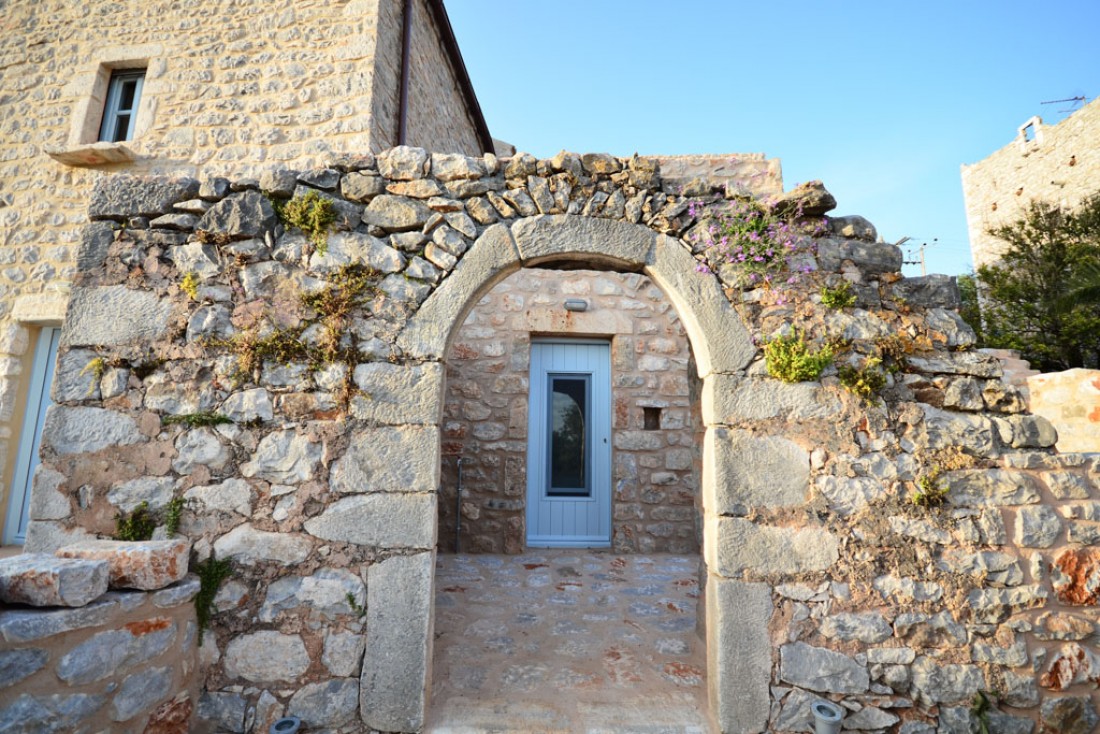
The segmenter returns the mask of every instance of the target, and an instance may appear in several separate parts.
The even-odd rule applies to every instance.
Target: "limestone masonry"
[[[1100,191],[1100,97],[1055,125],[1046,127],[1037,116],[1022,124],[1014,141],[980,162],[962,166],[962,178],[972,256],[976,267],[996,261],[1004,243],[988,234],[989,229],[1010,224],[1023,216],[1030,201],[1043,201],[1073,208],[1085,198]]]
[[[218,4],[171,0],[11,0],[0,15],[0,254],[0,509],[10,502],[13,467],[30,386],[35,338],[40,329],[60,326],[77,266],[76,257],[93,185],[108,173],[258,176],[262,170],[278,167],[308,169],[345,155],[382,150],[403,142],[442,152],[480,154],[493,149],[475,100],[464,94],[462,59],[443,42],[451,32],[440,0],[243,0]],[[112,71],[145,70],[132,138],[119,142],[98,142]],[[403,62],[403,6],[410,5],[408,58]]]
[[[1055,451],[1051,423],[1027,413],[1018,389],[1002,382],[999,360],[972,350],[974,333],[957,315],[958,294],[950,277],[902,278],[900,253],[858,220],[825,216],[835,203],[819,183],[783,195],[781,207],[818,235],[800,258],[796,282],[762,287],[700,241],[719,212],[753,190],[744,180],[698,178],[666,185],[658,160],[563,153],[551,159],[475,157],[398,147],[313,169],[207,179],[106,177],[95,183],[60,351],[54,405],[47,417],[27,551],[44,552],[114,534],[115,516],[145,505],[162,519],[175,498],[184,498],[179,534],[193,545],[193,565],[214,557],[232,562],[201,647],[202,693],[191,700],[194,727],[263,731],[282,713],[299,715],[312,731],[415,731],[423,726],[431,676],[436,548],[450,545],[439,533],[443,451],[459,430],[486,431],[476,397],[462,395],[477,360],[517,374],[493,339],[513,339],[511,356],[522,364],[523,330],[471,332],[496,316],[519,320],[506,306],[561,267],[605,271],[556,281],[563,296],[569,282],[636,300],[668,344],[620,332],[613,317],[587,324],[584,331],[617,344],[618,373],[631,381],[647,358],[664,359],[676,384],[665,396],[657,432],[635,431],[642,402],[624,389],[625,425],[615,456],[638,459],[638,493],[676,486],[702,535],[700,633],[706,640],[710,708],[722,732],[808,731],[809,703],[823,697],[843,704],[850,729],[918,734],[969,731],[980,722],[1001,732],[1088,732],[1097,724],[1095,640],[1100,562],[1100,458]],[[789,383],[769,376],[760,346],[778,335],[797,335],[838,355],[817,380]],[[335,202],[335,229],[319,240],[281,222],[272,204],[311,193]],[[879,358],[886,367],[881,388],[858,396],[840,384]],[[615,504],[643,531],[632,542],[656,544],[655,514],[636,521],[630,495]],[[703,433],[697,472],[677,450],[695,429]],[[518,391],[483,403],[503,426]],[[822,286],[841,292],[846,282],[853,302],[827,307]],[[32,702],[4,704],[0,717],[47,703],[28,690]],[[993,708],[979,715],[971,710],[978,692],[990,692]],[[103,710],[90,703],[66,721],[90,721]],[[647,436],[665,437],[669,448],[646,453]],[[562,331],[550,320],[526,328],[542,334]],[[509,463],[506,446],[477,454]],[[484,545],[510,551],[506,532]],[[662,312],[655,287],[672,306]]]

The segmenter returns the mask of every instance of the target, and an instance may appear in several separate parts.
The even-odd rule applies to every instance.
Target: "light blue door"
[[[51,405],[50,394],[61,329],[57,328],[44,328],[38,338],[26,408],[14,471],[11,492],[3,536],[3,544],[24,544],[28,522],[32,482],[35,470],[39,463],[39,451],[42,431],[46,410]]]
[[[605,547],[610,545],[611,521],[611,430],[610,350],[608,343],[588,340],[535,341],[531,344],[526,517],[528,547]]]

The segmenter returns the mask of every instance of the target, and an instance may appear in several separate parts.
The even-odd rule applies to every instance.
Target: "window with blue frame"
[[[133,139],[137,115],[145,73],[144,69],[138,70],[117,70],[112,72],[108,88],[102,123],[98,140],[108,142],[119,142]]]

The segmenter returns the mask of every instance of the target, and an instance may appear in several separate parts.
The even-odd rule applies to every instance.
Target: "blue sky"
[[[1017,126],[1036,113],[1049,124],[1064,118],[1069,104],[1039,104],[1059,98],[1100,96],[1100,0],[867,2],[696,0],[653,2],[649,0],[448,0],[446,6],[492,135],[543,158],[562,150],[611,152],[615,155],[759,152],[782,159],[785,186],[820,178],[839,201],[834,214],[861,214],[872,221],[886,240],[939,241],[926,250],[930,272],[961,273],[971,267],[959,165],[978,161],[1013,140]]]

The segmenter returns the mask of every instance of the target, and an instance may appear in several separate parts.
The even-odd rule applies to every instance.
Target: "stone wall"
[[[613,448],[612,547],[619,552],[697,552],[698,482],[698,403],[691,400],[690,350],[681,324],[664,294],[645,275],[528,269],[507,277],[480,300],[459,330],[448,359],[443,431],[443,480],[440,496],[440,548],[453,550],[457,458],[463,458],[462,545],[463,552],[520,553],[524,550],[529,361],[531,336],[606,337],[610,339],[612,363],[612,442]],[[588,308],[581,313],[563,310],[566,298],[584,299]],[[655,411],[652,427],[646,425],[645,408]]]
[[[426,0],[416,0],[413,10],[413,31],[411,41],[409,106],[409,118],[406,140],[407,145],[424,147],[444,153],[469,153],[481,150],[472,118],[459,84],[456,72],[439,42],[440,33],[428,9]]]
[[[1027,378],[1030,410],[1049,419],[1058,432],[1058,449],[1064,452],[1100,452],[1100,370],[1074,369],[1061,372],[1036,374]]]
[[[89,731],[186,733],[199,700],[200,677],[197,639],[200,634],[192,601],[201,588],[197,576],[186,576],[188,544],[178,541],[127,544],[107,542],[66,547],[57,556],[25,554],[0,561],[0,600],[6,603],[0,617],[0,730],[31,733]]]
[[[401,36],[401,0],[244,1],[225,4],[168,1],[84,2],[15,0],[4,5],[4,43],[0,59],[0,217],[0,469],[0,509],[7,504],[10,477],[28,385],[34,335],[40,325],[58,326],[64,314],[88,199],[95,181],[111,170],[142,174],[258,176],[272,167],[310,168],[342,155],[387,148],[396,142]],[[456,152],[480,153],[463,99],[456,94],[449,64],[428,51],[439,46],[435,28],[421,6],[417,19],[412,100],[432,100],[431,110],[412,110],[416,143]],[[96,144],[110,68],[147,67],[134,140],[119,144]],[[445,68],[433,72],[422,67],[441,62]],[[425,126],[425,116],[439,121]]]
[[[1054,126],[1043,125],[1040,117],[1034,117],[1021,126],[1014,141],[978,163],[962,165],[962,178],[972,256],[976,267],[996,260],[1005,244],[987,233],[990,228],[1011,224],[1023,216],[1029,203],[1036,200],[1071,207],[1100,190],[1100,107],[1100,98],[1094,100]]]
[[[213,552],[235,564],[203,649],[207,700],[272,712],[299,712],[311,727],[413,731],[422,725],[433,630],[432,592],[440,478],[445,360],[469,311],[498,282],[520,269],[572,263],[643,274],[667,295],[690,341],[701,395],[705,610],[711,707],[722,732],[806,731],[806,702],[824,696],[847,707],[849,727],[915,733],[970,730],[975,693],[997,690],[991,730],[1085,731],[1096,721],[1094,657],[1100,468],[1094,455],[1056,454],[1050,422],[1029,414],[995,358],[972,351],[973,333],[955,312],[959,296],[950,277],[902,278],[900,251],[892,245],[843,238],[824,214],[835,202],[818,184],[784,194],[779,211],[802,211],[796,228],[818,234],[768,289],[699,239],[738,198],[737,182],[694,182],[690,198],[666,188],[654,160],[564,153],[549,160],[472,158],[399,148],[330,171],[272,178],[267,193],[278,198],[301,186],[335,197],[342,215],[320,254],[298,230],[285,230],[255,183],[105,180],[93,196],[78,283],[66,322],[56,388],[61,401],[47,416],[41,486],[68,501],[55,516],[32,523],[29,545],[46,548],[109,529],[109,518],[135,501],[161,507],[174,495],[188,499],[181,526],[201,558]],[[759,345],[786,333],[835,350],[835,363],[815,379],[789,384],[770,375]],[[862,396],[844,388],[859,376],[880,368],[881,385]],[[844,282],[855,301],[835,303]]]

